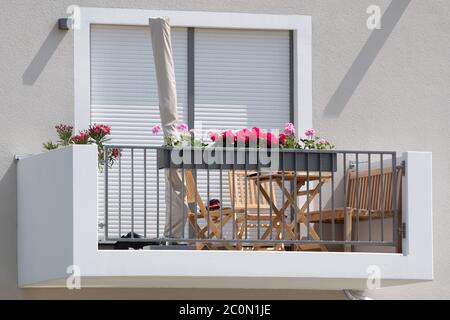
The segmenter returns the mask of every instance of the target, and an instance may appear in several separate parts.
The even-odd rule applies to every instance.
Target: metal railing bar
[[[294,215],[294,219],[295,227],[294,226],[295,238],[298,239],[299,239],[300,230],[300,227],[298,223],[298,213],[295,208],[296,207],[297,207],[298,200],[297,195],[298,188],[297,185],[297,157],[294,157],[294,168],[293,187],[293,194],[295,195],[293,201],[294,201],[293,205],[295,205],[293,208]]]
[[[270,201],[269,206],[269,224],[270,236],[270,240],[274,239],[273,238],[273,220],[272,222],[273,216],[273,207],[272,209],[273,203],[273,179],[272,175],[270,175],[269,182],[270,191],[269,196]]]
[[[109,216],[108,209],[108,155],[109,151],[108,146],[105,146],[104,151],[104,184],[105,182],[104,189],[104,198],[105,204],[104,202],[105,220],[105,239],[108,240],[109,238],[109,233],[108,235],[109,229],[108,231],[109,227],[108,214]]]
[[[131,238],[134,238],[134,150],[136,149],[132,149],[131,152]]]
[[[186,218],[186,211],[184,203],[185,199],[185,172],[184,163],[182,166],[181,172],[182,178],[181,176],[182,181],[181,186],[181,199],[182,203],[181,203],[183,215],[182,216],[182,231],[183,239],[185,236]]]
[[[261,183],[260,178],[261,172],[259,167],[258,165],[257,172],[257,239],[260,239],[260,199],[261,193],[260,191],[261,187]],[[258,164],[259,162],[259,157],[258,159]]]
[[[332,219],[332,239],[333,241],[336,240],[335,215],[335,178],[334,171],[332,171],[331,174],[331,201]]]
[[[220,184],[220,189],[219,193],[220,199],[220,208],[219,206],[220,212],[220,238],[223,239],[223,171],[221,167],[219,170],[220,178],[219,176]],[[208,219],[210,218],[209,216]]]
[[[122,153],[120,150],[119,154],[119,158],[118,160],[119,166],[118,170],[119,180],[119,191],[118,189],[119,195],[119,200],[118,198],[119,205],[118,210],[119,226],[119,235],[120,237],[122,233],[121,229],[122,221],[122,160],[121,162],[122,157]]]
[[[169,209],[169,238],[172,238],[173,233],[172,228],[173,230],[173,218],[172,220],[173,212],[173,199],[172,195],[173,193],[172,176],[173,174],[171,166],[171,162],[169,162],[168,174],[169,178],[167,182],[168,184],[169,182],[169,204],[170,202]],[[166,195],[165,195],[166,197],[168,196]]]
[[[144,236],[146,239],[147,235],[147,150],[145,149],[143,150],[144,154]]]
[[[285,186],[285,177],[284,164],[284,160],[283,158],[282,167],[282,173],[281,184],[282,204],[284,209],[285,199],[285,194],[284,190]],[[281,211],[282,215],[282,239],[286,239],[286,214],[286,210],[283,210]]]
[[[210,238],[210,200],[210,170],[208,166],[207,171],[207,212],[208,216],[207,223],[207,230],[208,238]]]
[[[156,216],[157,223],[156,227],[157,231],[157,236],[159,239],[160,232],[159,227],[160,229],[160,173],[158,167],[156,167],[156,203],[157,209],[156,207],[157,217]]]
[[[224,147],[173,147],[157,146],[139,145],[135,145],[111,144],[107,146],[111,149],[111,147],[127,149],[151,149],[176,150],[180,149],[199,150],[209,149],[214,148],[214,150],[223,151],[228,150]],[[395,155],[397,151],[384,151],[362,150],[338,150],[334,149],[332,150],[320,150],[319,152],[323,154],[327,153],[330,154],[364,154],[381,155],[379,154],[388,155]],[[319,150],[309,149],[283,149],[283,152],[288,153],[317,153]],[[265,148],[237,148],[234,150],[251,151],[257,151],[272,150]]]
[[[321,155],[319,152],[319,215],[320,213],[319,222],[319,233],[320,239],[323,239],[323,225],[322,206],[322,172],[321,159]]]
[[[398,214],[397,193],[397,174],[398,176],[397,170],[401,170],[402,169],[397,169],[397,161],[396,156],[392,156],[392,188],[391,192],[392,196],[392,205],[391,203],[393,214],[393,242],[397,244],[395,245],[400,248],[399,237]]]
[[[236,217],[237,217],[235,213],[236,189],[235,191],[236,186],[235,175],[235,165],[233,162],[232,175],[232,182],[233,186],[232,191],[233,192],[232,197],[232,208],[233,214],[232,225],[232,229],[233,239],[235,238],[236,234]]]
[[[198,173],[196,169],[195,168],[192,172],[194,179],[194,193],[195,191],[194,198],[194,220],[196,224],[198,220],[197,213],[199,211],[198,206],[198,185],[197,187],[198,181]],[[208,222],[210,218],[209,213],[207,218]],[[206,205],[209,206],[209,203]],[[201,212],[201,207],[200,210]]]
[[[372,189],[371,164],[371,154],[368,154],[368,200],[369,220],[369,241],[373,240],[372,239]]]
[[[245,187],[244,185],[245,191],[245,196],[244,194],[245,200],[244,206],[245,214],[244,212],[245,216],[244,219],[245,219],[244,223],[245,227],[245,238],[247,241],[248,237],[248,175],[247,164],[245,164],[244,181]]]
[[[307,194],[307,221],[306,225],[307,229],[307,239],[310,240],[310,184],[309,186],[310,178],[310,169],[309,164],[310,166],[310,159],[309,154],[308,152],[306,160],[307,174],[306,184]],[[296,191],[296,196],[297,194],[297,189]]]
[[[381,195],[380,193],[381,201],[381,217],[382,215],[381,222],[381,239],[383,242],[384,238],[384,163],[383,154],[380,154],[380,166],[381,174],[380,178],[381,180],[380,184],[381,188]]]
[[[355,155],[356,159],[356,163],[355,167],[356,173],[356,183],[355,187],[356,195],[356,203],[357,201],[356,208],[357,213],[356,220],[356,240],[359,240],[359,234],[360,206],[360,195],[361,197],[359,190],[359,155],[358,153]]]
[[[346,154],[343,154],[343,172],[344,188],[343,187],[344,196],[344,237],[347,237],[346,231],[347,233],[346,226],[348,225],[347,208],[348,203],[347,186],[348,181],[347,180],[347,163]]]
[[[391,246],[395,245],[393,241],[372,241],[362,240],[358,241],[324,240],[293,240],[285,239],[281,240],[257,239],[252,240],[238,239],[215,239],[213,238],[209,239],[173,238],[146,239],[142,238],[137,238],[133,239],[129,238],[112,238],[108,241],[131,242],[145,242],[143,243],[160,242],[162,243],[167,242],[192,242],[225,243],[257,243],[280,244],[313,244],[336,245],[366,245],[387,246]]]

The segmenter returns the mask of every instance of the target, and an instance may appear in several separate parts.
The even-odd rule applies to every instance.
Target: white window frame
[[[176,27],[242,29],[271,30],[292,30],[294,35],[293,48],[294,55],[293,59],[294,93],[294,123],[300,132],[304,132],[308,128],[312,127],[312,51],[311,47],[312,29],[311,17],[303,15],[279,15],[207,12],[138,10],[107,8],[80,8],[79,15],[79,28],[74,30],[74,45],[75,107],[74,121],[75,129],[79,130],[87,128],[90,124],[91,91],[90,82],[90,26],[94,24],[148,26],[149,17],[169,17],[171,26]]]
[[[83,279],[83,286],[98,287],[112,286],[117,287],[199,287],[222,288],[360,289],[366,288],[366,279],[371,276],[369,269],[373,265],[380,269],[383,286],[413,283],[433,279],[431,180],[431,155],[426,153],[405,153],[406,173],[404,199],[404,218],[407,223],[407,238],[403,240],[404,253],[293,252],[204,251],[148,250],[132,251],[110,250],[102,251],[97,249],[96,153],[94,149],[84,149],[73,163],[75,181],[73,187],[73,230],[73,251],[71,255],[74,265],[80,266]],[[170,18],[172,26],[178,27],[294,30],[294,109],[295,123],[301,132],[312,125],[312,70],[311,47],[311,16],[174,11],[130,10],[126,9],[80,8],[78,26],[74,32],[75,129],[85,129],[90,123],[90,24],[99,24],[147,26],[149,17],[165,16]],[[61,286],[65,284],[65,279],[41,284],[41,286]],[[21,286],[31,285],[31,281],[20,281]]]

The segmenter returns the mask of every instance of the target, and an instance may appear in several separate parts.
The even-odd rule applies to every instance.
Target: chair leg
[[[353,224],[352,217],[353,217],[352,210],[348,210],[348,211],[346,214],[347,216],[345,220],[344,227],[344,239],[347,241],[351,241],[352,239],[352,222]],[[350,245],[345,245],[344,247],[344,251],[347,252],[351,252],[352,250],[352,246]]]

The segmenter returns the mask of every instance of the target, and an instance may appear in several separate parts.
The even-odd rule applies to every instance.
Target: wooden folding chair
[[[223,238],[222,228],[228,223],[234,221],[235,229],[233,235],[234,239],[239,239],[242,234],[242,231],[238,229],[241,225],[243,209],[237,208],[225,208],[213,210],[207,208],[196,186],[196,182],[193,175],[192,170],[186,169],[185,173],[186,195],[188,204],[192,205],[196,203],[198,206],[198,212],[188,211],[188,219],[190,223],[194,228],[197,239],[205,239],[205,242],[197,242],[197,249],[201,250],[205,247],[209,249],[218,249],[223,248],[231,250],[240,249],[242,248],[242,244],[237,242],[236,246],[232,246],[232,240]],[[208,242],[207,239],[211,239],[213,238],[224,240],[222,243],[213,242]],[[198,225],[199,219],[205,221],[205,225],[202,227]]]
[[[261,195],[258,200],[258,188],[253,180],[248,179],[248,176],[257,172],[255,171],[234,170],[234,174],[231,170],[228,173],[229,190],[232,206],[237,209],[245,211],[246,209],[247,214],[241,218],[242,226],[239,231],[243,233],[251,229],[261,228],[262,240],[268,239],[272,228],[276,229],[277,234],[281,234],[281,226],[271,226],[270,221],[276,216],[269,213],[271,204],[266,198]],[[282,250],[285,246],[266,243],[259,243],[246,248],[252,250]],[[271,186],[269,181],[265,181],[260,183],[265,190],[271,190],[272,203],[277,203],[276,186],[275,180]],[[260,214],[255,213],[259,208]],[[238,235],[242,238],[243,234]]]
[[[394,176],[391,167],[385,167],[382,173],[380,168],[372,169],[369,176],[369,170],[360,170],[356,173],[356,169],[348,169],[346,177],[346,208],[324,209],[321,214],[320,211],[310,211],[310,222],[332,223],[333,218],[336,223],[344,223],[344,240],[352,240],[352,228],[353,220],[357,219],[361,220],[378,219],[392,217],[394,212],[393,202],[394,196],[397,204],[397,209],[399,221],[401,221],[402,201],[402,172],[401,168],[396,168]],[[392,178],[396,179],[396,191],[392,190],[393,184]],[[351,246],[346,245],[344,251],[351,251]]]

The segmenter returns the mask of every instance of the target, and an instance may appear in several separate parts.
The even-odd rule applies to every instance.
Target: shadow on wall
[[[22,76],[22,80],[24,85],[33,85],[39,77],[41,73],[50,60],[59,45],[63,39],[67,32],[58,29],[58,24],[56,23],[48,35],[35,56],[28,67],[25,71]]]
[[[0,298],[4,297],[7,298],[10,292],[17,290],[17,167],[16,163],[12,163],[2,177],[0,177],[0,251],[1,255],[0,262]]]
[[[390,4],[384,13],[381,19],[381,29],[373,31],[348,71],[344,77],[336,91],[331,98],[324,110],[324,117],[336,118],[340,115],[351,98],[362,80],[379,53],[403,14],[412,0],[392,0]]]

